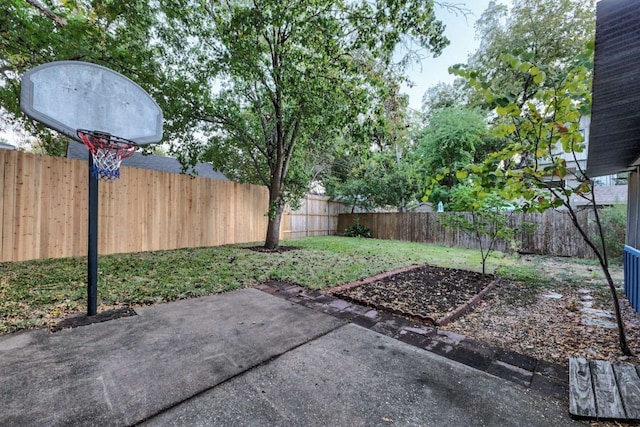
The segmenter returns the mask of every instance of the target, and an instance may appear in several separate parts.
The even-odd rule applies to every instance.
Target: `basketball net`
[[[77,134],[85,145],[87,146],[93,158],[92,174],[97,179],[109,182],[112,182],[120,177],[120,165],[123,160],[133,155],[138,146],[135,142],[114,136],[107,133],[96,131],[91,131],[80,129]]]

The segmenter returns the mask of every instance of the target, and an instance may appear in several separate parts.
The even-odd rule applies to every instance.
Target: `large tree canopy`
[[[0,109],[5,123],[25,129],[45,143],[52,144],[51,150],[56,151],[57,136],[23,115],[19,108],[20,80],[24,72],[33,67],[56,60],[79,60],[97,63],[120,72],[138,83],[153,95],[164,110],[170,110],[173,89],[161,64],[163,52],[155,37],[155,29],[158,23],[156,9],[152,8],[147,0],[135,0],[123,2],[105,0],[88,2],[69,1],[61,2],[47,2],[15,0],[5,0],[0,5]],[[173,129],[168,127],[169,136]]]
[[[586,42],[593,39],[595,32],[595,0],[512,0],[512,7],[492,1],[476,23],[476,34],[480,42],[480,47],[469,60],[468,67],[486,78],[496,93],[511,93],[523,102],[535,94],[537,87],[530,73],[525,70],[514,69],[505,59],[505,54],[521,56],[534,63],[547,65],[549,72],[561,73],[569,66],[576,53],[581,51]],[[473,99],[479,103],[484,102],[483,96]]]
[[[436,203],[441,201],[445,204],[449,202],[450,192],[459,182],[454,170],[464,167],[473,162],[478,155],[482,156],[485,152],[484,147],[487,134],[487,123],[482,113],[478,110],[455,106],[438,109],[431,114],[428,126],[419,134],[414,158],[418,168],[425,177],[434,177],[440,174],[443,169],[447,168],[447,172],[440,178],[441,183],[440,187],[431,193],[430,202]]]
[[[331,142],[352,126],[366,119],[386,97],[383,75],[393,68],[392,59],[397,44],[408,36],[437,54],[446,44],[442,24],[434,18],[433,2],[421,0],[379,0],[375,1],[319,0],[256,0],[228,2],[199,2],[178,11],[169,1],[164,5],[172,38],[165,39],[179,42],[175,65],[190,64],[192,74],[201,84],[195,112],[209,143],[207,158],[223,171],[242,181],[264,184],[269,188],[269,223],[265,246],[272,249],[279,244],[280,217],[286,202],[298,198],[306,189],[319,161],[329,150]]]

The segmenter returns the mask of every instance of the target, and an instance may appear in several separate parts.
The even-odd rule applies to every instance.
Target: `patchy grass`
[[[187,298],[202,296],[255,285],[271,279],[293,282],[314,289],[322,289],[412,264],[429,264],[444,267],[481,271],[480,251],[395,241],[339,237],[315,237],[283,242],[286,245],[295,245],[301,249],[279,253],[252,252],[247,247],[252,245],[230,245],[218,247],[100,256],[98,269],[99,308],[127,305],[146,305]],[[68,258],[11,263],[0,263],[0,333],[46,326],[49,321],[86,309],[86,258]],[[532,291],[553,278],[541,279],[543,272],[538,265],[527,265],[521,258],[504,256],[498,253],[489,258],[488,269],[523,284],[522,288]]]
[[[507,265],[501,267],[497,272],[500,277],[510,280],[513,284],[508,285],[509,292],[506,298],[508,303],[519,306],[527,305],[535,301],[539,293],[547,287],[552,281],[549,277],[545,277],[540,271],[538,267],[525,265]]]
[[[598,303],[607,304],[611,302],[611,295],[603,273],[597,260],[561,257],[524,255],[520,257],[513,257],[498,268],[497,274],[504,278],[514,281],[519,286],[511,286],[509,294],[507,298],[510,303],[517,305],[526,305],[532,303],[542,291],[570,289],[575,290],[582,288],[589,289]],[[614,281],[618,287],[622,287],[623,281],[623,270],[621,265],[611,265],[609,269]]]

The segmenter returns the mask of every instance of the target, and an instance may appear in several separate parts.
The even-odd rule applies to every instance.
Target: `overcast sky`
[[[410,96],[410,107],[416,110],[420,110],[422,97],[426,90],[440,82],[452,83],[455,78],[447,73],[449,66],[459,63],[466,63],[468,55],[474,52],[479,45],[479,40],[476,41],[474,23],[487,7],[490,0],[445,0],[446,2],[460,6],[471,12],[466,16],[456,14],[436,5],[436,15],[445,25],[445,35],[450,41],[450,45],[444,49],[443,53],[438,58],[425,58],[421,62],[410,67],[408,73],[409,78],[414,82],[415,86],[411,88],[405,86],[403,92]],[[510,5],[510,0],[498,0],[502,3]]]
[[[444,2],[457,5],[468,10],[467,16],[454,13],[436,5],[436,13],[439,19],[445,23],[445,34],[451,43],[438,58],[424,58],[420,64],[414,64],[407,70],[409,78],[414,82],[414,86],[410,88],[405,86],[403,92],[408,94],[410,98],[410,107],[416,110],[420,110],[422,97],[426,90],[439,82],[451,83],[454,77],[448,74],[448,67],[457,63],[465,63],[469,54],[474,52],[480,43],[475,38],[474,24],[477,19],[487,7],[490,0],[441,0]],[[0,133],[0,137],[4,137],[12,141],[18,136],[11,132],[4,134]],[[510,0],[498,0],[503,3],[510,4]]]

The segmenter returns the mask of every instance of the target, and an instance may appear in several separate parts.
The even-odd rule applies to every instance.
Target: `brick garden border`
[[[435,322],[437,326],[444,326],[448,324],[457,319],[468,312],[489,292],[499,283],[500,279],[496,278],[478,293],[465,303],[455,309],[443,317],[439,319]]]
[[[331,295],[343,292],[359,286],[367,285],[386,278],[400,273],[406,272],[417,269],[423,267],[423,265],[414,264],[409,266],[389,271],[384,272],[373,276],[346,283],[342,285],[321,291],[321,293],[327,295]]]

